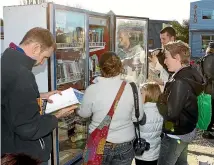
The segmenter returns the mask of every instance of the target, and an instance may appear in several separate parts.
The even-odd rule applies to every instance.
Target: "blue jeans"
[[[187,154],[188,144],[190,143],[186,143],[181,141],[178,142],[178,140],[171,138],[167,136],[164,136],[161,143],[161,147],[159,156],[158,165],[188,165],[187,158]]]
[[[133,147],[133,143],[131,142],[125,142],[127,143],[116,144],[113,146],[106,144],[105,147],[104,152],[102,165],[131,165],[134,157],[135,156]]]

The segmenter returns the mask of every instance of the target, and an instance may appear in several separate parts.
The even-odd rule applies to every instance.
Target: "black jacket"
[[[52,148],[52,140],[51,133],[53,129],[57,127],[57,117],[50,115],[45,115],[41,116],[39,112],[39,107],[37,103],[37,98],[39,97],[39,93],[34,74],[32,72],[32,68],[35,63],[35,61],[21,52],[8,48],[3,54],[1,60],[1,75],[2,73],[1,82],[1,90],[2,94],[1,101],[1,154],[10,153],[22,153],[26,154],[43,161],[47,161],[49,159]]]
[[[214,100],[214,54],[209,54],[205,56],[200,60],[200,69],[206,81],[205,93],[207,93],[211,95]]]
[[[170,78],[170,79],[166,84],[165,88],[164,93],[160,96],[158,106],[159,110],[162,115],[164,119],[164,123],[163,132],[176,135],[183,135],[192,132],[196,127],[196,126],[198,119],[198,113],[197,96],[200,95],[203,90],[204,86],[203,85],[203,79],[202,77],[196,69],[190,66],[182,69]]]

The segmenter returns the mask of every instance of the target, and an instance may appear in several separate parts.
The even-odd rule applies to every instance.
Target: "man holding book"
[[[30,156],[43,162],[48,162],[52,148],[52,142],[51,133],[57,126],[57,118],[60,117],[76,108],[75,106],[64,109],[55,115],[46,114],[41,116],[39,112],[40,110],[37,100],[38,98],[47,99],[48,102],[52,102],[49,97],[54,94],[61,92],[55,91],[41,94],[39,93],[34,74],[32,72],[32,68],[35,66],[42,65],[46,59],[48,59],[53,53],[56,46],[55,41],[51,33],[47,29],[39,28],[34,28],[28,31],[18,46],[13,43],[10,44],[3,54],[1,59],[2,79],[1,90],[2,94],[1,101],[1,116],[2,124],[1,131],[2,135],[1,140],[2,148],[1,153],[2,155],[8,153],[12,154],[17,153],[22,153]]]

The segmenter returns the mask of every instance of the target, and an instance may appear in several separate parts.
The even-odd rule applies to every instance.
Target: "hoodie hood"
[[[182,69],[177,73],[175,74],[174,78],[182,79],[188,83],[190,85],[197,96],[201,94],[204,91],[205,83],[202,76],[200,74],[196,69],[196,68],[191,67],[193,66],[189,66],[187,67],[186,67]]]
[[[207,75],[205,76],[212,80],[214,80],[214,64],[213,66],[214,62],[214,54],[208,53],[210,54],[208,54],[202,58],[201,64],[202,66],[203,74]]]

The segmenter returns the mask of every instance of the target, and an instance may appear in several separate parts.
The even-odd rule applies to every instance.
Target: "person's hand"
[[[53,91],[45,93],[41,93],[40,96],[42,99],[48,99],[46,100],[50,103],[54,102],[50,99],[49,98],[49,97],[55,94],[59,94],[62,95],[61,91],[56,90],[54,91]]]
[[[74,105],[67,107],[59,110],[56,114],[53,114],[58,118],[60,118],[65,117],[69,115],[75,111],[76,108],[77,110],[78,106],[77,105]]]
[[[156,65],[158,61],[158,59],[156,55],[153,55],[148,57],[151,62],[153,66],[157,66]]]
[[[151,53],[152,56],[157,56],[159,52],[160,51],[154,51],[152,52]]]

